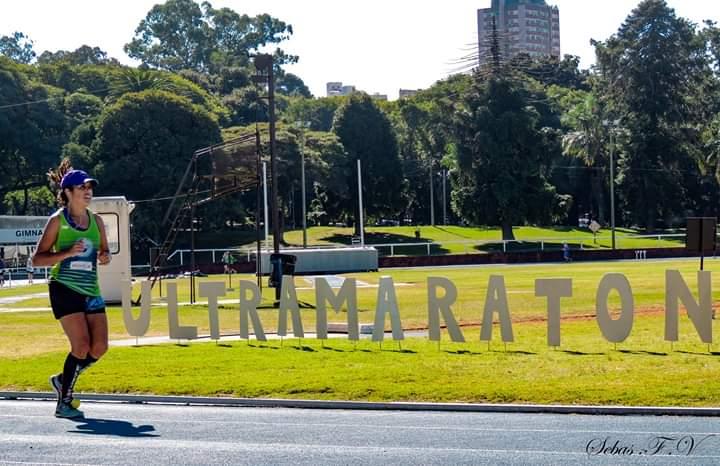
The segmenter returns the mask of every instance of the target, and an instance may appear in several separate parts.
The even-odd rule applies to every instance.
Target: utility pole
[[[430,214],[431,226],[435,226],[434,198],[433,176],[433,172],[432,161],[430,164],[429,174],[430,196]]]
[[[278,198],[278,174],[276,152],[276,132],[275,109],[275,98],[274,67],[272,55],[266,54],[260,54],[255,56],[254,62],[255,66],[258,71],[264,70],[266,74],[257,77],[258,81],[266,81],[268,86],[269,131],[270,143],[271,194],[272,225],[273,233],[273,250],[274,254],[279,254],[280,250],[280,218]],[[275,288],[275,294],[276,300],[279,300],[281,290],[279,284]],[[283,264],[277,264],[281,267]]]
[[[617,249],[616,248],[615,213],[614,188],[614,148],[615,144],[614,127],[611,127],[610,140],[610,152],[609,156],[610,168],[610,205],[611,213],[610,211],[611,223],[611,245],[613,250]]]
[[[363,206],[362,185],[361,164],[361,160],[357,158],[357,165],[358,187],[359,209],[359,227],[361,243],[361,247],[365,248],[364,235],[364,225]]]
[[[307,219],[306,206],[306,189],[305,166],[305,158],[304,154],[305,150],[305,134],[304,130],[306,122],[300,122],[300,129],[301,133],[300,142],[301,168],[301,179],[302,221],[303,243],[303,248],[307,248],[307,224],[306,217]]]
[[[443,169],[442,172],[442,180],[443,186],[442,184],[443,194],[443,225],[447,225],[448,220],[447,217],[447,212],[446,191],[447,173],[447,169]]]

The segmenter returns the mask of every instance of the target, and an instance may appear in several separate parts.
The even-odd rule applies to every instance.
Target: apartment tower
[[[488,58],[493,19],[495,20],[502,56],[506,58],[510,58],[520,53],[526,53],[533,57],[546,56],[552,56],[560,58],[560,44],[559,11],[556,6],[547,5],[545,0],[492,0],[491,8],[479,9],[478,16],[479,64],[484,63]]]

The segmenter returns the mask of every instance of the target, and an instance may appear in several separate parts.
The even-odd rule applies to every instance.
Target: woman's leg
[[[90,349],[90,337],[88,325],[84,312],[79,312],[63,316],[60,320],[61,325],[71,345],[71,350],[66,359],[63,368],[61,382],[60,401],[70,404],[72,398],[72,390],[79,371],[81,362],[85,360]]]
[[[90,343],[88,357],[91,364],[101,358],[106,352],[108,348],[108,326],[106,312],[100,313],[86,314],[88,329],[89,329]],[[87,368],[87,365],[82,368]]]

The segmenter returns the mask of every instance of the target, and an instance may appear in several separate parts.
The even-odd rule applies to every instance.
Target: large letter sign
[[[548,329],[547,342],[549,346],[560,347],[560,321],[561,317],[560,306],[560,301],[562,297],[572,297],[572,279],[537,279],[535,283],[535,293],[536,297],[547,297],[548,321],[547,325]]]
[[[279,306],[279,310],[278,335],[283,336],[287,336],[287,314],[289,310],[292,317],[293,335],[298,338],[304,338],[304,333],[297,298],[293,276],[282,276],[281,296]]]
[[[193,339],[197,338],[197,327],[191,326],[180,326],[179,322],[178,311],[177,288],[177,283],[167,283],[168,322],[170,338],[173,339]]]
[[[122,288],[121,293],[123,316],[124,322],[129,335],[137,337],[145,336],[150,324],[151,304],[151,283],[148,281],[141,282],[141,309],[140,314],[137,319],[134,319],[131,308],[131,294],[132,292],[130,280],[122,280],[121,284]]]
[[[482,341],[490,341],[492,338],[493,318],[496,311],[499,317],[501,328],[501,336],[503,342],[510,342],[514,341],[512,325],[508,306],[506,289],[503,276],[491,275],[489,279],[483,317],[480,339]]]
[[[632,329],[634,312],[634,301],[630,285],[627,279],[624,275],[617,273],[609,273],[604,276],[599,284],[596,296],[596,303],[597,321],[603,335],[609,342],[618,343],[624,341],[629,335]],[[613,320],[610,315],[607,304],[607,299],[609,294],[612,289],[618,290],[621,300],[621,317],[617,320]]]
[[[428,293],[428,317],[429,339],[432,341],[441,341],[440,322],[440,315],[441,313],[446,323],[448,332],[453,342],[465,342],[464,337],[455,319],[450,306],[457,300],[457,290],[455,286],[449,279],[442,277],[428,277],[427,281]],[[445,292],[442,298],[437,296],[438,288],[443,288]]]
[[[240,338],[249,339],[249,320],[252,320],[253,329],[257,340],[262,341],[266,341],[266,337],[257,310],[258,305],[260,305],[262,299],[261,292],[256,283],[242,279],[239,286],[240,302]],[[251,297],[248,297],[248,292],[251,292]]]
[[[678,341],[678,301],[682,301],[686,308],[689,317],[703,342],[712,344],[712,306],[711,271],[697,271],[697,279],[699,294],[699,303],[695,301],[687,285],[678,270],[666,270],[666,312],[665,335],[666,341]]]
[[[404,336],[396,297],[393,279],[387,275],[380,278],[378,290],[374,325],[372,337],[372,341],[379,342],[383,341],[384,337],[384,332],[385,314],[389,312],[391,321],[392,335],[394,340],[403,340]]]
[[[327,339],[327,305],[329,302],[337,315],[345,303],[347,310],[347,318],[348,338],[353,341],[359,340],[359,326],[357,306],[357,299],[356,280],[352,278],[345,279],[337,295],[333,293],[332,289],[324,277],[316,277],[314,281],[316,293],[316,330],[318,339]]]

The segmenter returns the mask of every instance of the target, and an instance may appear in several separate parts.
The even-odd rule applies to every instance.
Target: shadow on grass
[[[626,354],[641,354],[655,356],[666,356],[669,354],[665,352],[659,352],[643,350],[632,350],[622,349],[616,351]]]
[[[495,349],[491,349],[487,352],[496,353],[510,354],[527,355],[538,355],[536,354],[538,353],[529,351],[521,350],[513,350]]]
[[[95,435],[110,435],[122,437],[159,437],[159,434],[149,433],[156,431],[153,425],[144,425],[134,426],[131,422],[114,420],[85,418],[76,420],[79,424],[74,428],[78,429],[67,431],[70,433],[77,433]]]
[[[448,354],[465,355],[483,355],[483,352],[478,351],[466,350],[444,350],[442,351]]]
[[[408,349],[398,348],[379,348],[379,352],[390,353],[412,354],[417,354],[417,351]]]
[[[559,351],[570,355],[583,356],[595,356],[606,355],[606,353],[600,352],[585,352],[574,350],[561,350]]]
[[[431,242],[431,239],[421,237],[417,238],[413,236],[382,232],[365,232],[364,236],[366,245],[387,244],[397,244],[418,243]],[[427,253],[427,246],[395,246],[394,253],[401,255],[423,255]],[[322,240],[338,244],[351,245],[352,235],[344,235],[335,234],[321,238]],[[451,250],[434,244],[431,248],[431,254],[447,254]],[[380,247],[378,249],[381,255],[390,255],[390,247]]]
[[[279,347],[266,344],[255,344],[249,343],[247,346],[258,349],[267,349],[276,350],[280,349]]]
[[[673,352],[684,354],[694,355],[705,356],[720,356],[720,352],[713,351],[707,352],[685,351],[687,350],[677,350]]]
[[[511,253],[522,253],[547,251],[562,251],[564,242],[543,241],[545,242],[526,240],[517,240],[517,241],[506,244],[505,251]],[[486,253],[493,252],[503,252],[503,245],[501,241],[498,243],[482,244],[474,246],[475,250]],[[594,248],[603,249],[608,247],[598,244],[594,245],[589,241],[582,242],[582,247],[587,248]],[[581,249],[581,243],[577,242],[568,242],[571,251]]]
[[[317,350],[309,346],[303,345],[300,346],[296,345],[289,345],[288,348],[297,350],[305,352],[317,352]]]

